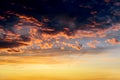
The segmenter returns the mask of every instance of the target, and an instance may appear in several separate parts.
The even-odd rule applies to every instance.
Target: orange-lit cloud
[[[78,41],[77,40],[77,39],[81,40],[83,38],[105,38],[109,35],[107,33],[110,31],[116,32],[120,30],[120,28],[119,24],[115,25],[114,25],[111,27],[103,29],[100,29],[96,27],[95,26],[98,25],[105,24],[103,23],[98,23],[92,20],[93,24],[87,24],[87,25],[86,29],[79,29],[79,28],[72,31],[72,32],[70,31],[71,27],[63,27],[63,30],[59,31],[56,31],[54,28],[46,27],[46,24],[44,22],[48,22],[51,20],[43,18],[43,19],[44,20],[40,21],[35,18],[30,16],[22,15],[11,12],[7,12],[8,14],[13,15],[14,15],[19,19],[17,23],[13,25],[12,31],[8,29],[6,31],[2,25],[0,28],[0,38],[2,42],[10,43],[14,43],[14,42],[23,44],[25,45],[20,45],[13,47],[15,46],[10,47],[9,45],[5,45],[9,47],[5,48],[2,48],[3,44],[0,44],[1,48],[1,51],[12,52],[10,51],[20,52],[25,50],[31,47],[32,50],[36,45],[38,49],[50,49],[55,48],[56,45],[57,47],[58,48],[64,50],[67,48],[65,47],[71,48],[69,49],[81,50],[81,49],[84,45]],[[98,41],[93,41],[89,43],[87,41],[87,45],[90,47],[95,48],[97,47],[94,45],[98,44]],[[114,39],[115,40],[107,40],[107,42],[112,42],[112,44],[117,44],[120,42],[118,41]],[[73,22],[74,20],[71,21],[67,23],[70,25],[72,25],[73,30],[75,26],[75,24]],[[3,19],[6,17],[2,17],[1,15],[1,19]],[[87,29],[87,28],[91,28],[92,29]],[[94,25],[94,27],[92,27],[93,25]],[[72,39],[73,39],[74,39],[73,42]],[[63,22],[65,21],[64,19]],[[71,24],[69,23],[72,22]],[[71,40],[72,42],[71,44]]]
[[[92,48],[96,48],[96,46],[94,46],[100,42],[96,40],[93,41],[86,44],[88,45],[88,46]]]
[[[110,39],[107,40],[105,41],[114,45],[116,44],[120,44],[120,41],[115,38]]]

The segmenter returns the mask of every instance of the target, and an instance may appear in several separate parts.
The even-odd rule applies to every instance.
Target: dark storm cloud
[[[61,41],[62,42],[58,41],[58,37],[65,37],[66,39],[75,37],[77,34],[77,38],[85,37],[89,37],[106,36],[106,34],[105,33],[115,25],[120,22],[120,1],[118,0],[51,0],[1,0],[0,3],[0,48],[11,48],[18,47],[25,44],[22,44],[28,41],[30,45],[33,44],[39,39],[38,43],[43,44],[39,46],[42,49],[51,48],[55,45],[55,46],[59,44],[65,46],[67,46],[80,50],[82,46],[79,42],[76,42],[75,45],[73,44]],[[91,45],[95,48],[96,48],[95,44],[89,44],[90,47]],[[114,29],[119,30],[117,26],[116,28]],[[56,43],[54,44],[53,43],[55,39]],[[62,50],[65,47],[61,47]],[[33,43],[30,42],[33,40]],[[48,40],[51,39],[50,41]]]
[[[0,48],[7,48],[12,47],[10,48],[17,47],[23,45],[27,45],[22,43],[16,42],[12,42],[4,41],[0,41]]]
[[[45,26],[48,27],[55,29],[55,31],[60,31],[64,30],[65,27],[68,27],[70,30],[72,32],[77,29],[92,29],[93,27],[96,28],[102,29],[110,27],[113,24],[120,22],[120,14],[119,16],[120,10],[120,5],[116,5],[120,2],[119,0],[111,0],[107,2],[106,0],[52,0],[54,1],[48,0],[30,0],[32,1],[26,0],[1,0],[0,3],[0,8],[1,14],[5,14],[2,12],[8,11],[12,11],[17,13],[26,15],[35,17],[37,19],[40,21],[41,21],[41,16],[46,16],[46,17],[51,20],[47,22],[43,22],[47,25]],[[10,25],[10,26],[17,21],[17,20],[13,19],[9,21],[11,21],[15,21],[10,23],[13,23],[8,25]],[[3,23],[1,22],[1,24],[7,24],[3,22]],[[5,22],[9,23],[10,22],[8,21]],[[62,19],[61,17],[62,15]]]

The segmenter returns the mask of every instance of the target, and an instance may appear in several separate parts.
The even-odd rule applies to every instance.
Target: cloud
[[[116,44],[120,44],[120,41],[115,38],[111,38],[113,39],[107,39],[106,42],[107,42],[114,45]]]
[[[0,54],[4,53],[2,52],[13,53],[21,53],[22,50],[18,48],[23,47],[27,46],[27,44],[18,42],[14,42],[6,41],[0,41]]]
[[[83,46],[86,44],[82,43],[82,40],[86,41],[86,37],[88,39],[96,38],[97,39],[103,38],[102,42],[106,41],[104,39],[108,37],[111,31],[112,32],[116,32],[116,35],[119,30],[120,30],[120,26],[117,23],[112,25],[106,26],[104,24],[111,23],[111,19],[109,18],[108,17],[107,22],[100,22],[96,21],[89,17],[88,18],[90,21],[90,23],[81,23],[77,22],[80,20],[76,19],[80,16],[72,17],[70,17],[66,15],[61,15],[53,16],[53,18],[51,18],[48,16],[42,16],[44,17],[39,16],[40,18],[40,20],[37,18],[33,16],[26,15],[21,14],[11,11],[7,11],[5,14],[11,17],[3,16],[1,16],[1,23],[4,23],[0,25],[0,39],[4,44],[4,42],[8,43],[12,43],[12,45],[12,47],[6,44],[7,48],[4,48],[3,44],[2,46],[1,44],[1,50],[3,49],[3,51],[7,50],[9,52],[14,51],[16,52],[20,50],[20,51],[22,50],[23,51],[29,49],[47,49],[58,48],[64,50],[68,49],[75,50],[80,50],[85,47]],[[98,42],[93,40],[94,41],[88,42],[86,42],[89,47],[96,48],[96,44],[98,44]],[[17,45],[13,45],[15,42],[16,44]],[[3,24],[6,23],[6,25]],[[9,26],[11,27],[8,27]],[[11,50],[8,50],[9,49]],[[3,46],[3,48],[2,47]]]
[[[96,48],[96,46],[94,46],[100,42],[96,40],[93,41],[86,44],[88,45],[88,46],[92,48]]]

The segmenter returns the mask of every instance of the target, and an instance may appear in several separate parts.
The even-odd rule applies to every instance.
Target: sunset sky
[[[54,1],[48,0],[1,0],[0,3],[0,80],[120,80],[120,22],[120,0],[52,0]]]

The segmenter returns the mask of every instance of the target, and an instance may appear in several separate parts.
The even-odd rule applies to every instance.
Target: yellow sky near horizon
[[[108,51],[102,52],[99,54],[91,54],[89,53],[81,55],[82,54],[69,54],[65,55],[47,56],[9,56],[0,56],[0,80],[120,80],[120,57],[119,50],[115,50],[113,51]]]

